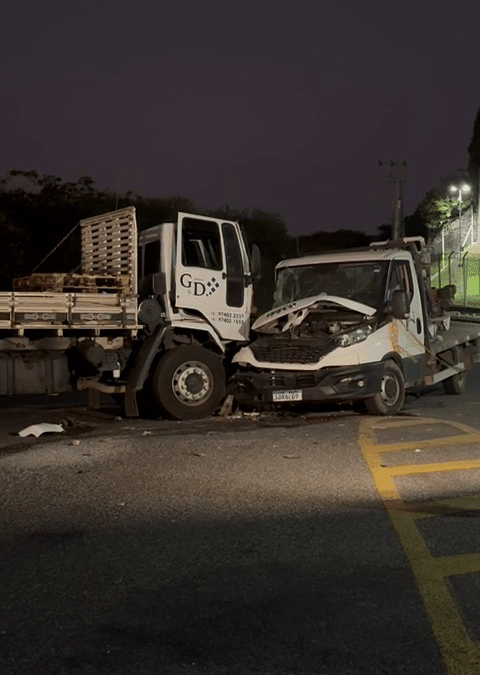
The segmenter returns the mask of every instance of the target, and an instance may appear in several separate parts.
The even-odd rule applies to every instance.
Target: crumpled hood
[[[319,307],[337,306],[351,310],[368,317],[372,316],[376,311],[376,309],[362,303],[342,297],[329,295],[324,293],[298,300],[273,309],[263,314],[256,320],[252,326],[252,330],[267,333],[271,332],[278,319],[289,315],[290,321],[286,321],[281,330],[286,331],[294,325],[300,324],[308,313],[309,309],[314,306]]]

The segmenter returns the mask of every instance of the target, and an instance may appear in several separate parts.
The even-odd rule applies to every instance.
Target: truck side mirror
[[[410,310],[410,305],[407,292],[403,290],[397,290],[393,292],[391,301],[387,304],[385,309],[387,313],[391,315],[397,319],[404,319],[408,317]]]
[[[251,248],[251,254],[250,259],[252,271],[252,277],[255,279],[261,279],[261,256],[259,248],[256,244],[253,244]]]

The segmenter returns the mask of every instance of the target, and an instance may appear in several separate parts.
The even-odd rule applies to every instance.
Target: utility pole
[[[383,162],[378,159],[378,164],[381,170],[381,174],[386,180],[386,182],[394,184],[394,189],[392,215],[392,240],[404,236],[403,207],[403,184],[405,180],[404,176],[406,164],[406,160]]]

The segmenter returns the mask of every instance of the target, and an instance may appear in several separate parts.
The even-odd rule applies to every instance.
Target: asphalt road
[[[181,675],[303,675],[480,673],[474,645],[480,637],[479,612],[477,510],[480,506],[480,438],[474,435],[479,426],[480,380],[478,368],[471,375],[466,396],[445,398],[440,388],[420,398],[409,397],[404,414],[391,420],[357,415],[347,409],[321,413],[251,416],[186,423],[116,419],[120,412],[107,399],[99,412],[65,405],[20,407],[11,400],[0,414],[0,532],[1,556],[0,673],[7,675]],[[20,428],[41,422],[64,422],[66,433],[32,439],[18,438]],[[453,458],[471,463],[457,472],[438,469]],[[422,463],[436,469],[419,474],[396,468]]]

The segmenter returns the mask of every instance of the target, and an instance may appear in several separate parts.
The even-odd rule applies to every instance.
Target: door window
[[[183,219],[182,230],[182,264],[186,267],[198,267],[215,270],[222,270],[223,266],[221,250],[220,237],[218,226],[215,222],[186,217]]]
[[[390,274],[387,289],[387,293],[386,302],[391,301],[393,296],[393,292],[397,290],[402,290],[407,292],[409,302],[411,302],[413,295],[413,285],[410,266],[409,266],[408,262],[393,261],[390,270]]]
[[[143,277],[156,273],[160,271],[160,241],[157,239],[148,243],[144,247]]]
[[[231,224],[223,223],[222,228],[225,249],[227,278],[226,299],[227,305],[234,307],[242,307],[244,300],[245,279],[243,272],[243,265],[241,253],[235,229]]]

